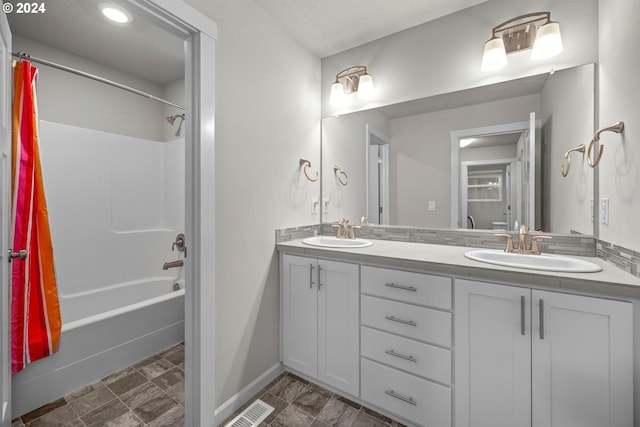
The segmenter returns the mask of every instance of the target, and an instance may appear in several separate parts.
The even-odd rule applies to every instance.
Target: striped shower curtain
[[[19,61],[14,68],[14,90],[12,144],[12,208],[13,252],[26,249],[28,254],[26,259],[14,258],[12,262],[11,328],[12,340],[12,374],[21,371],[29,363],[47,356],[57,351],[60,337],[61,323],[54,266],[53,252],[44,191],[38,144],[38,122],[36,98],[36,87],[37,69],[28,61]]]

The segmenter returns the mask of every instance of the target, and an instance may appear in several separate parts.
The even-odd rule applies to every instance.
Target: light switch
[[[311,199],[312,207],[311,213],[314,215],[318,214],[319,212],[319,199],[316,197],[315,197]]]
[[[431,211],[435,211],[436,209],[436,202],[432,200],[428,201],[428,210]]]
[[[600,219],[602,224],[608,225],[609,223],[609,217],[610,211],[609,202],[609,198],[601,198],[600,201]]]
[[[328,206],[330,202],[331,201],[327,198],[323,198],[322,201],[322,213],[324,214],[328,214]]]

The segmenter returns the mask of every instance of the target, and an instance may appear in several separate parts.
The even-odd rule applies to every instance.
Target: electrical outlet
[[[600,222],[605,225],[608,225],[609,223],[610,208],[609,203],[609,198],[601,198],[600,201]]]
[[[431,211],[435,211],[436,209],[436,202],[432,200],[428,201],[428,210]]]

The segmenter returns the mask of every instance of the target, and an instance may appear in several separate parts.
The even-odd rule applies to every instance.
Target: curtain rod
[[[166,100],[123,84],[106,79],[102,77],[98,76],[59,64],[42,59],[30,56],[30,55],[20,52],[11,52],[12,56],[38,63],[87,78],[116,87],[152,100],[160,102],[185,111],[185,107],[178,105]]]

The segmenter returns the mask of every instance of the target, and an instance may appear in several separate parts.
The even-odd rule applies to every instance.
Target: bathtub
[[[60,294],[60,303],[63,323],[59,351],[51,356],[32,363],[12,377],[12,417],[17,417],[160,351],[184,340],[184,282],[174,277],[163,276],[129,282],[101,288],[97,290],[67,295]]]

